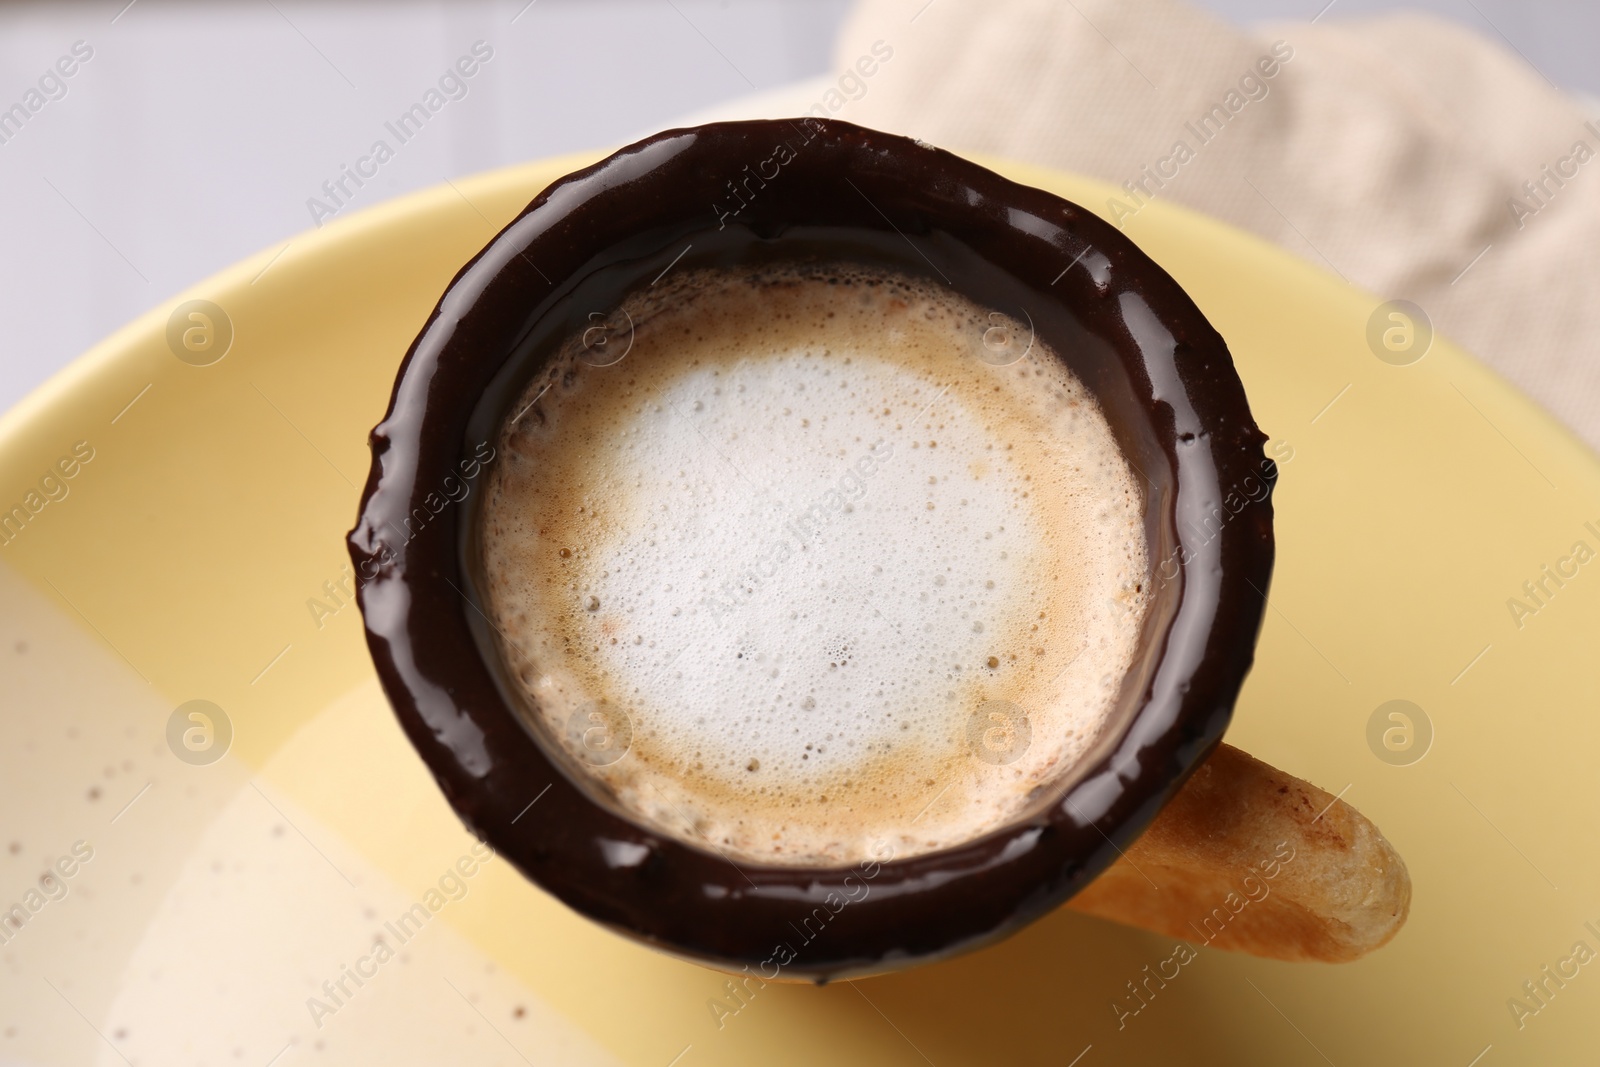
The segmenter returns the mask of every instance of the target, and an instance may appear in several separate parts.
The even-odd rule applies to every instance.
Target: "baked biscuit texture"
[[[1407,918],[1412,890],[1405,863],[1370,820],[1331,794],[1222,743],[1121,858],[1067,904],[1076,910],[1196,943],[1279,960],[1341,962],[1357,959],[1390,941]]]

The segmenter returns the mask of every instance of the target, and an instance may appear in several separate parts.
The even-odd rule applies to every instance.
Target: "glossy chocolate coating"
[[[727,969],[818,980],[882,971],[971,948],[1014,931],[1071,896],[1115,858],[1219,742],[1252,659],[1273,560],[1270,489],[1276,475],[1224,342],[1174,280],[1114,228],[1078,206],[917,142],[826,119],[717,124],[656,134],[550,186],[456,276],[406,356],[385,418],[371,434],[373,462],[350,543],[370,650],[399,721],[466,824],[539,885],[585,915],[655,947]],[[939,279],[998,310],[1024,309],[1038,332],[1096,394],[1126,454],[1146,481],[1148,542],[1157,591],[1118,712],[1073,776],[1015,824],[947,851],[837,870],[740,864],[652,831],[599,801],[538,744],[511,702],[473,597],[472,505],[447,502],[485,446],[495,447],[506,406],[571,324],[666,269],[687,245],[683,265],[808,256],[874,260]]]

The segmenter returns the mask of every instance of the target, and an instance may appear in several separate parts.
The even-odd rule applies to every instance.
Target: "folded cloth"
[[[1600,450],[1600,201],[1600,117],[1552,85],[1500,41],[1420,13],[1238,29],[1177,0],[861,0],[841,32],[835,55],[841,75],[823,96],[824,113],[959,150],[988,153],[1093,176],[1125,188],[1106,210],[1137,239],[1136,214],[1150,200],[1170,198],[1255,233],[1384,298],[1409,299],[1424,308],[1438,329],[1497,369]]]

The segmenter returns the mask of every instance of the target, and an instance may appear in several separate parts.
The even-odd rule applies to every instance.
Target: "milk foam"
[[[535,733],[636,820],[739,862],[843,866],[884,852],[905,857],[958,844],[1004,825],[1084,754],[1106,719],[1134,653],[1150,593],[1141,488],[1090,393],[1026,327],[935,285],[859,267],[796,268],[758,272],[684,271],[626,302],[627,356],[608,367],[576,336],[512,407],[479,522],[486,606],[526,700]]]

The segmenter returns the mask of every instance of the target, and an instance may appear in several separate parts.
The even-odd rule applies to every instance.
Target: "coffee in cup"
[[[666,130],[552,184],[458,272],[410,347],[372,441],[373,465],[349,542],[372,659],[400,723],[462,821],[546,892],[612,930],[708,965],[772,978],[824,980],[882,972],[972,949],[1015,931],[1086,888],[1119,857],[1216,751],[1252,656],[1273,560],[1271,497],[1256,492],[1223,510],[1238,486],[1274,475],[1225,343],[1178,284],[1118,231],[1082,208],[922,143],[830,120],[793,119]],[[479,473],[465,499],[448,493],[465,463]],[[743,206],[726,208],[737,176]]]
[[[926,279],[861,264],[827,261],[676,270],[592,319],[626,327],[575,328],[511,407],[477,520],[485,606],[532,731],[602,800],[661,832],[743,863],[847,867],[884,851],[905,859],[969,842],[1011,822],[1080,761],[1110,716],[1137,647],[1150,596],[1143,490],[1093,395],[1026,322]]]

